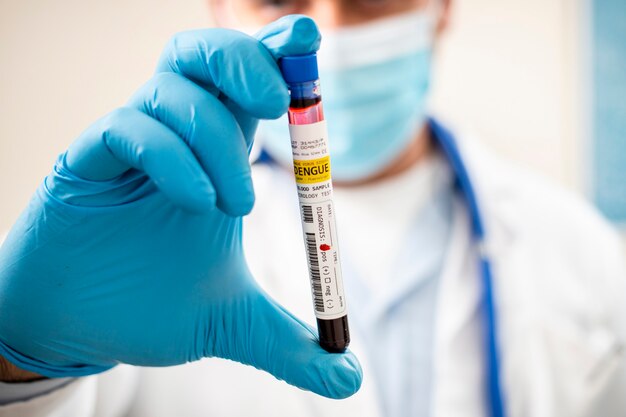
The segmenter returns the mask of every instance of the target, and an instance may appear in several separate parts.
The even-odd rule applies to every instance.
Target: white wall
[[[208,25],[209,17],[203,0],[148,0],[89,2],[78,0],[0,0],[0,231],[10,226],[37,185],[50,169],[57,155],[92,121],[123,103],[136,88],[149,78],[162,47],[173,32]],[[441,52],[434,103],[454,120],[474,126],[488,141],[505,154],[537,168],[569,185],[578,186],[580,150],[577,72],[574,65],[578,59],[576,17],[578,0],[457,0],[454,26]]]
[[[439,57],[438,78],[434,98],[435,107],[455,120],[476,129],[484,139],[506,156],[531,166],[574,188],[581,188],[583,179],[581,155],[586,123],[582,116],[584,105],[582,97],[582,23],[584,19],[580,0],[456,0],[457,9],[451,31]]]
[[[0,202],[0,231],[9,228],[43,177],[49,172],[55,159],[80,132],[96,119],[124,103],[133,92],[151,76],[159,54],[171,34],[181,30],[208,26],[209,17],[203,0],[119,0],[97,1],[69,0],[0,0]]]

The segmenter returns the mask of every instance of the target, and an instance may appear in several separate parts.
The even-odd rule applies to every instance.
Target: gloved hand
[[[235,31],[215,29],[187,32],[175,36],[162,55],[155,76],[133,96],[127,106],[112,112],[86,130],[58,160],[11,231],[0,251],[0,354],[19,367],[51,377],[78,376],[101,372],[121,363],[152,366],[169,366],[208,357],[222,357],[254,366],[294,385],[335,399],[350,396],[360,388],[362,373],[354,354],[329,354],[319,347],[314,332],[265,294],[249,273],[242,249],[242,218],[253,207],[254,197],[247,154],[259,119],[280,117],[287,109],[290,96],[275,61],[281,56],[307,53],[318,48],[320,37],[314,22],[302,16],[288,16],[268,26],[254,38]]]

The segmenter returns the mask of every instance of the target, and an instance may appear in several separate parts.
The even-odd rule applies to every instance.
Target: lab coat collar
[[[484,239],[479,242],[474,242],[481,253],[492,257],[496,257],[508,251],[513,243],[515,237],[518,232],[514,228],[517,223],[514,218],[516,212],[514,207],[506,207],[506,193],[511,191],[506,185],[508,180],[493,175],[494,172],[509,172],[512,168],[500,166],[502,163],[496,158],[479,142],[473,139],[471,135],[461,135],[451,131],[463,163],[467,169],[471,184],[477,197],[479,208],[486,223],[482,225],[485,231]],[[399,280],[400,284],[395,289],[384,296],[369,293],[369,289],[358,279],[358,274],[353,266],[348,250],[344,250],[342,257],[342,265],[351,293],[355,293],[354,300],[367,300],[369,308],[360,310],[369,312],[366,320],[370,323],[384,319],[389,310],[398,305],[407,294],[417,290],[423,283],[422,274],[416,274],[409,270]],[[458,209],[468,210],[462,195],[459,191],[456,196]],[[467,216],[468,240],[473,240],[471,234],[471,221]],[[450,247],[446,253],[446,263],[449,263]],[[458,238],[453,230],[450,240]]]

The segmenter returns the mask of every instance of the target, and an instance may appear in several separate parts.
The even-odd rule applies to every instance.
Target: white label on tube
[[[291,142],[302,224],[316,318],[329,320],[339,318],[346,314],[346,306],[341,271],[334,208],[332,198],[333,192],[330,168],[330,159],[328,150],[326,122],[303,125],[290,125]]]

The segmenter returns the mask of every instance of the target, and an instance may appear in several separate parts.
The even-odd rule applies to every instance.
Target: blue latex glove
[[[21,368],[52,377],[86,375],[104,371],[120,363],[153,366],[175,365],[208,357],[221,357],[256,366],[291,384],[335,399],[350,396],[360,388],[362,373],[354,354],[329,354],[319,347],[314,332],[265,294],[249,273],[242,249],[242,217],[252,209],[254,198],[248,155],[258,119],[279,117],[288,109],[288,91],[275,61],[281,56],[306,53],[318,49],[320,37],[314,22],[302,16],[288,16],[265,28],[254,38],[232,30],[215,29],[187,32],[175,36],[163,54],[155,76],[134,95],[126,107],[116,110],[90,127],[61,155],[0,249],[0,354]]]

